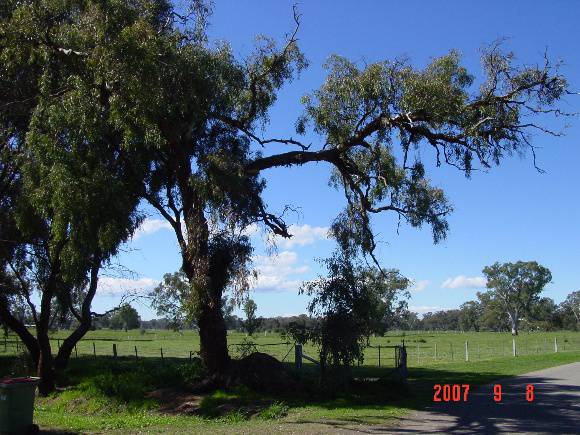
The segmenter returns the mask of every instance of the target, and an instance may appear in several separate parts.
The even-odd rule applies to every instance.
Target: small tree
[[[479,331],[480,327],[480,320],[482,313],[482,307],[480,303],[476,301],[468,301],[460,306],[459,325],[462,330],[467,331],[472,330]]]
[[[191,320],[191,310],[187,296],[190,291],[190,285],[186,275],[181,271],[164,274],[162,282],[153,289],[149,294],[152,301],[151,305],[156,310],[156,314],[167,319],[169,327],[175,331],[181,329],[188,320]]]
[[[512,335],[517,335],[520,317],[529,313],[533,303],[539,301],[539,295],[546,285],[551,281],[552,277],[550,270],[540,265],[536,261],[525,262],[519,261],[515,263],[496,263],[483,269],[483,272],[487,279],[487,286],[490,290],[490,296],[500,303],[510,322]]]
[[[320,322],[310,330],[310,337],[319,347],[321,369],[323,374],[328,366],[347,369],[356,361],[362,361],[364,349],[371,334],[395,304],[398,293],[408,287],[409,281],[394,270],[383,271],[378,268],[365,265],[354,256],[352,249],[340,249],[330,258],[323,261],[328,272],[327,276],[305,283],[300,292],[313,296],[308,308],[311,315],[319,318]]]
[[[130,304],[126,303],[121,306],[113,315],[110,322],[110,329],[123,329],[126,331],[130,329],[136,329],[140,327],[141,320],[137,310],[133,308]]]
[[[252,299],[248,298],[244,303],[243,310],[246,316],[246,320],[243,323],[244,328],[251,337],[256,330],[257,330],[261,323],[262,319],[256,317],[257,304]]]

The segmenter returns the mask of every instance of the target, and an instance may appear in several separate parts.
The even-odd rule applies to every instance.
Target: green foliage
[[[237,348],[239,352],[240,356],[240,358],[244,358],[254,353],[258,352],[257,343],[251,339],[245,338],[243,338],[241,342],[237,344]]]
[[[224,290],[232,288],[236,297],[249,289],[251,244],[240,231],[257,222],[279,236],[290,237],[289,228],[281,216],[269,211],[262,197],[266,184],[265,169],[317,162],[328,162],[333,168],[331,183],[345,192],[346,209],[333,225],[339,245],[355,245],[372,257],[376,246],[371,224],[373,213],[394,212],[414,227],[430,225],[435,243],[445,237],[449,228],[445,216],[453,210],[442,189],[431,185],[421,158],[423,145],[435,149],[437,165],[447,163],[469,174],[474,166],[490,167],[509,155],[531,149],[530,131],[551,132],[534,122],[535,115],[562,115],[557,105],[567,89],[566,79],[546,60],[543,66],[518,67],[511,55],[494,46],[482,54],[485,76],[479,90],[472,90],[474,80],[455,51],[435,59],[424,69],[415,68],[406,60],[378,62],[362,67],[336,55],[327,62],[328,77],[320,88],[304,98],[305,114],[297,122],[298,133],[305,133],[309,125],[321,136],[320,147],[308,147],[294,139],[262,139],[261,130],[282,86],[296,77],[307,64],[295,38],[300,19],[295,10],[296,29],[281,48],[265,36],[258,39],[252,55],[239,60],[227,44],[210,45],[205,33],[211,6],[202,0],[187,1],[186,12],[167,0],[28,0],[4,2],[0,18],[0,71],[1,172],[22,171],[18,207],[10,202],[10,218],[4,227],[24,238],[19,253],[11,248],[5,257],[19,256],[19,268],[31,261],[24,253],[34,241],[37,258],[59,258],[60,289],[55,293],[61,311],[80,304],[87,287],[88,269],[106,262],[139,225],[138,202],[142,198],[164,216],[176,233],[189,286],[187,294],[178,289],[173,302],[184,304],[186,315],[195,317],[207,337],[216,337],[212,351],[203,352],[204,358],[227,361],[223,323],[219,311]],[[1,299],[5,306],[15,307],[14,278],[2,263],[2,278],[12,290]],[[297,150],[263,156],[260,147],[274,142],[292,146]],[[44,279],[52,276],[46,265],[35,264],[33,274]]]
[[[188,320],[190,320],[193,310],[188,308],[189,297],[191,289],[188,279],[184,272],[181,271],[177,272],[164,274],[162,282],[153,289],[150,294],[151,300],[151,306],[156,309],[156,314],[169,320],[169,325],[173,330],[177,330],[183,327]]]
[[[259,417],[265,420],[277,420],[284,417],[288,414],[289,408],[284,402],[276,401],[268,407],[260,412]]]
[[[320,360],[323,369],[328,366],[349,368],[355,361],[363,362],[364,350],[370,336],[392,311],[399,297],[398,293],[404,291],[410,283],[395,270],[383,271],[373,267],[364,266],[352,255],[352,251],[339,250],[330,258],[323,262],[328,271],[328,276],[304,284],[301,291],[311,297],[308,308],[311,315],[319,318],[321,322],[309,332],[309,338],[319,346]],[[302,339],[302,331],[299,327],[297,339]]]
[[[110,320],[110,328],[115,329],[124,329],[125,331],[134,329],[138,329],[140,326],[140,317],[136,309],[134,309],[129,303],[125,303],[115,311]]]
[[[248,298],[244,303],[243,308],[244,314],[245,312],[246,319],[243,323],[244,328],[251,337],[253,334],[261,324],[261,319],[256,317],[257,304],[252,299]]]
[[[530,313],[533,304],[538,302],[539,295],[545,286],[551,281],[552,277],[551,272],[546,268],[534,261],[526,262],[519,261],[515,263],[496,264],[484,268],[483,272],[487,279],[487,286],[490,290],[490,297],[498,302],[509,317],[512,328],[512,332],[514,335],[518,333],[518,324],[521,316]]]

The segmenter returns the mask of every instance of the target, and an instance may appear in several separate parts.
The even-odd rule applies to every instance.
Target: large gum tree
[[[326,64],[328,75],[321,87],[303,98],[304,114],[296,123],[298,136],[312,130],[321,140],[308,146],[295,138],[263,137],[261,132],[268,121],[268,113],[284,83],[293,79],[307,65],[297,43],[299,18],[295,13],[296,27],[282,46],[267,38],[260,38],[252,55],[243,59],[237,58],[227,44],[216,45],[207,41],[205,27],[210,9],[202,1],[192,1],[187,8],[177,10],[166,0],[40,0],[17,2],[13,16],[21,17],[23,45],[39,53],[54,53],[42,68],[57,68],[70,75],[61,88],[51,90],[55,99],[64,99],[80,85],[90,86],[106,109],[106,123],[120,140],[119,159],[132,163],[135,176],[143,181],[139,193],[173,226],[180,247],[183,269],[190,286],[188,305],[200,328],[201,356],[208,371],[219,378],[228,371],[229,360],[221,301],[225,288],[233,286],[239,291],[246,290],[251,246],[242,229],[257,222],[278,236],[292,237],[282,215],[269,209],[262,196],[270,169],[293,167],[319,162],[331,168],[331,183],[345,193],[345,208],[335,223],[344,229],[340,236],[348,238],[374,260],[375,241],[371,223],[373,215],[388,211],[414,226],[431,225],[435,242],[444,238],[448,228],[445,217],[452,209],[442,189],[430,184],[421,156],[432,156],[437,165],[450,165],[469,175],[475,167],[491,168],[510,155],[535,151],[530,140],[533,133],[558,134],[538,124],[538,117],[563,115],[556,105],[567,92],[567,82],[546,58],[539,66],[517,66],[512,55],[494,45],[482,53],[483,76],[476,87],[474,77],[461,64],[460,55],[454,51],[435,59],[422,70],[403,60],[378,62],[362,66],[335,55]],[[285,152],[272,154],[269,148],[273,143],[288,146]],[[85,73],[67,72],[69,67]]]

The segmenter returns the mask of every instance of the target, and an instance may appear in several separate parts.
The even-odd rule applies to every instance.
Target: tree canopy
[[[487,286],[490,290],[490,297],[496,301],[502,308],[509,318],[513,335],[517,335],[520,317],[531,312],[532,304],[539,301],[539,295],[547,284],[551,281],[552,277],[550,270],[534,261],[523,262],[522,260],[515,263],[496,263],[483,269],[483,272],[487,279]]]
[[[229,361],[221,300],[226,287],[240,293],[249,289],[251,246],[242,229],[255,222],[277,235],[292,237],[282,211],[271,210],[262,198],[269,169],[323,162],[332,168],[331,184],[344,192],[346,207],[334,223],[336,238],[341,246],[356,246],[379,267],[371,216],[389,211],[415,227],[430,225],[436,243],[449,231],[446,217],[452,208],[442,189],[430,183],[421,149],[431,148],[436,165],[449,164],[469,175],[478,167],[489,169],[514,153],[533,152],[532,133],[559,134],[537,123],[539,115],[564,116],[557,103],[567,91],[567,82],[547,57],[540,65],[517,65],[513,55],[495,44],[482,53],[484,75],[479,82],[461,64],[461,57],[456,50],[436,58],[425,68],[417,68],[403,58],[360,66],[340,56],[332,56],[326,65],[328,75],[321,87],[303,97],[304,113],[296,123],[298,136],[312,130],[321,140],[309,146],[294,138],[263,137],[261,133],[282,86],[295,78],[308,65],[298,45],[299,14],[294,10],[295,28],[281,45],[266,37],[260,38],[251,56],[239,59],[228,45],[209,43],[205,30],[211,7],[201,0],[188,1],[183,11],[166,0],[7,0],[0,13],[2,138],[2,180],[11,178],[15,166],[29,174],[27,197],[51,236],[49,247],[63,256],[62,276],[86,277],[86,258],[107,258],[136,226],[136,197],[146,200],[173,226],[182,256],[182,269],[189,282],[188,305],[200,329],[201,357],[209,372],[220,376],[227,372]],[[290,150],[272,155],[268,146],[277,142]],[[25,156],[21,166],[12,156],[17,150]]]

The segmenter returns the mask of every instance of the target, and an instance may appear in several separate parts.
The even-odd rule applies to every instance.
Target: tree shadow
[[[510,378],[503,378],[499,373],[487,372],[476,373],[448,371],[435,368],[410,369],[409,395],[393,402],[388,401],[384,404],[396,405],[414,411],[403,417],[391,419],[389,425],[370,425],[367,420],[375,418],[380,419],[382,414],[373,415],[365,414],[364,418],[348,417],[322,423],[333,430],[352,429],[362,433],[440,433],[447,432],[465,434],[484,433],[488,434],[503,433],[578,433],[580,426],[580,388],[578,374],[575,381],[562,380],[556,377],[538,376],[521,376]],[[433,403],[433,384],[464,384],[468,383],[472,386],[467,402],[449,402]],[[502,402],[495,402],[493,388],[496,383],[502,386]],[[529,403],[526,399],[526,387],[529,383],[534,386],[534,400]],[[301,424],[321,423],[321,421],[305,420],[297,422]],[[499,378],[492,384],[476,387],[475,385],[490,381]],[[381,406],[373,408],[366,403],[365,409],[381,409]],[[580,364],[575,370],[580,373]],[[356,409],[356,404],[348,405]]]

